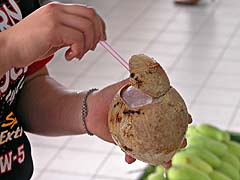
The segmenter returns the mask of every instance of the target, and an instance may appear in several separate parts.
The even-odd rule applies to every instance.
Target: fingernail
[[[71,51],[69,54],[69,58],[71,58],[72,60],[73,56],[73,52]]]

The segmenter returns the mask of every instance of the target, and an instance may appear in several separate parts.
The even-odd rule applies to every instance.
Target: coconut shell
[[[169,90],[170,86],[170,82],[164,70],[157,61],[154,60],[154,59],[142,54],[138,55],[135,55],[131,57],[129,61],[130,71],[130,81],[132,86],[138,89],[139,89],[152,97],[159,97],[166,93]]]
[[[122,92],[130,85],[126,85],[117,93],[110,107],[108,121],[109,129],[114,141],[124,152],[137,159],[150,164],[155,165],[161,164],[169,161],[181,145],[183,139],[188,125],[188,114],[186,106],[183,99],[175,89],[171,87],[168,90],[164,95],[154,100],[151,104],[147,104],[139,107],[132,108],[128,106],[121,96]]]

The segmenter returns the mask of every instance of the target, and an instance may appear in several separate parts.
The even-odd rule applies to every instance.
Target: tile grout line
[[[55,154],[54,154],[52,158],[51,157],[47,163],[47,166],[40,170],[38,174],[35,178],[35,180],[39,179],[43,174],[45,170],[46,171],[48,168],[50,164],[51,166],[51,164],[57,157],[66,147],[66,146],[70,141],[68,140],[71,138],[66,139],[64,143],[60,146],[59,147]]]
[[[240,97],[238,101],[238,102],[235,108],[229,121],[227,125],[227,129],[229,129],[232,123],[233,123],[236,116],[240,108]]]
[[[105,163],[110,157],[111,154],[113,154],[113,152],[115,148],[116,147],[112,147],[111,151],[107,153],[105,157],[102,161],[97,169],[90,179],[90,180],[94,180],[94,179],[97,175],[101,169],[102,167]]]

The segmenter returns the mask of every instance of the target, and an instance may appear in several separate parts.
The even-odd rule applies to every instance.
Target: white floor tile
[[[192,86],[198,86],[202,84],[207,77],[207,74],[205,73],[194,72],[188,71],[189,72],[182,70],[174,70],[169,74],[170,82],[172,82],[172,84],[177,83],[187,86],[187,85]]]
[[[84,175],[89,175],[87,176],[93,175],[104,161],[106,155],[101,154],[97,153],[81,152],[83,151],[64,149],[66,150],[61,151],[48,167],[48,170],[53,171],[59,171],[67,173],[78,173]]]
[[[217,105],[212,106],[210,105],[194,104],[189,110],[192,116],[194,124],[207,123],[218,126],[219,127],[223,129],[227,129],[227,126],[229,122],[231,119],[232,114],[234,110],[234,108],[221,106],[215,106]]]
[[[216,62],[213,60],[206,60],[186,59],[181,59],[174,67],[174,69],[179,70],[191,72],[205,73],[209,73],[215,66]]]
[[[236,106],[240,98],[240,92],[232,91],[227,91],[223,89],[216,89],[204,88],[199,95],[196,100],[196,103],[201,104],[213,105],[221,105],[225,106],[234,107]]]
[[[39,178],[33,180],[90,180],[91,178],[91,176],[85,176],[71,173],[71,174],[64,173],[59,171],[60,172],[56,171],[52,172],[51,171],[47,171],[45,172],[40,176],[39,177]]]
[[[218,59],[221,54],[224,48],[213,45],[207,44],[209,45],[194,45],[192,43],[184,53],[183,56],[184,60],[185,58],[192,59],[192,61],[204,61],[208,62],[209,61]]]
[[[72,138],[71,139],[65,147],[67,148],[65,149],[71,149],[88,152],[95,152],[99,153],[108,154],[112,149],[115,145],[109,143],[104,141],[97,137],[93,136],[93,137],[85,135],[80,135],[82,136],[76,136]]]
[[[59,148],[49,148],[45,145],[46,146],[32,146],[32,150],[34,166],[35,169],[40,171],[41,170],[44,168],[46,168],[54,157],[58,154],[59,150]]]
[[[185,86],[181,84],[177,83],[172,83],[171,85],[178,91],[183,98],[188,108],[191,104],[191,103],[194,99],[199,90],[200,87],[198,86]]]
[[[228,48],[225,52],[223,56],[223,61],[227,61],[225,62],[232,61],[237,62],[239,61],[240,53],[239,49],[240,45],[240,40],[239,40],[240,38],[236,40],[233,40],[231,45],[233,46],[229,46],[232,48]]]
[[[54,148],[57,148],[62,146],[71,138],[66,136],[60,137],[49,137],[37,135],[31,133],[27,133],[28,136],[32,145],[35,146],[39,147],[39,146],[41,147],[46,146]]]
[[[116,178],[123,178],[127,179],[132,180],[136,179],[139,175],[139,170],[141,170],[145,168],[146,166],[146,164],[139,161],[137,161],[134,163],[130,165],[125,162],[124,160],[124,156],[120,156],[114,154],[110,156],[107,161],[102,167],[97,175],[102,176],[100,175],[105,175],[109,177]]]
[[[240,108],[238,107],[236,108],[238,109],[233,119],[231,120],[233,121],[228,124],[228,129],[232,131],[239,132],[240,132]]]
[[[240,70],[239,72],[240,62],[228,62],[222,61],[224,62],[220,62],[220,65],[219,63],[215,70],[216,73],[222,73],[230,75],[240,76]]]
[[[206,88],[210,87],[211,88],[222,88],[226,90],[230,90],[239,91],[240,89],[240,84],[239,82],[240,78],[239,76],[226,74],[220,73],[215,73],[210,76],[206,85]]]

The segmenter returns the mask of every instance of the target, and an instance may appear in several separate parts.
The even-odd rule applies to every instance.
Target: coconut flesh
[[[131,57],[130,62],[130,84],[123,86],[115,96],[109,110],[108,123],[109,129],[113,139],[118,146],[126,153],[135,158],[144,162],[154,165],[158,165],[169,161],[181,145],[187,129],[189,116],[184,101],[180,95],[170,84],[168,77],[163,69],[155,60],[144,55],[136,55]]]

